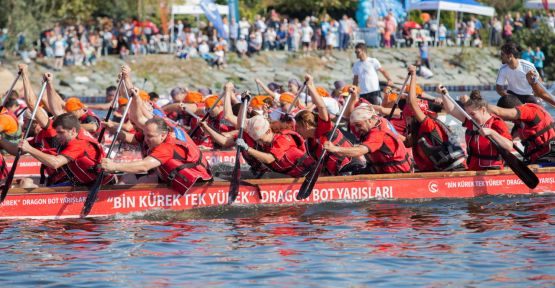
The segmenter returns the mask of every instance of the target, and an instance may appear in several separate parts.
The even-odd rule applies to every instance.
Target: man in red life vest
[[[212,177],[208,164],[196,144],[187,136],[186,141],[181,141],[174,138],[170,132],[170,128],[163,119],[157,117],[146,120],[144,132],[135,134],[134,139],[138,142],[143,144],[143,153],[146,157],[141,160],[123,163],[117,163],[107,158],[103,159],[101,165],[104,170],[108,172],[112,172],[119,171],[129,173],[145,173],[152,169],[157,168],[158,174],[162,181],[169,183],[172,188],[181,194],[185,193],[198,181],[210,181]]]
[[[56,131],[56,136],[61,145],[58,150],[59,152],[54,155],[40,151],[29,144],[26,140],[22,140],[19,145],[23,152],[26,152],[44,164],[53,169],[62,168],[69,178],[71,183],[59,183],[55,185],[71,184],[75,186],[90,185],[95,181],[99,174],[98,165],[105,155],[100,143],[86,131],[82,129],[75,115],[69,113],[65,113],[58,116],[54,121],[52,126]],[[103,184],[107,184],[115,181],[114,175],[108,175],[103,179]]]
[[[358,157],[364,155],[368,163],[365,171],[360,171],[363,173],[382,174],[387,173],[405,173],[412,172],[412,166],[413,160],[402,141],[391,131],[383,118],[378,116],[369,104],[361,104],[353,109],[354,105],[357,101],[358,96],[354,87],[350,92],[354,94],[349,103],[348,111],[350,112],[350,123],[354,133],[359,139],[361,144],[353,147],[345,147],[337,146],[328,141],[324,143],[324,149],[340,157]]]

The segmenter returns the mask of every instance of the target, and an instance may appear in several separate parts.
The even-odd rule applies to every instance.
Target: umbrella
[[[429,21],[430,19],[431,18],[429,13],[422,13],[420,16],[420,18],[424,23]]]
[[[408,21],[404,23],[403,27],[406,29],[421,29],[421,25],[413,21]]]

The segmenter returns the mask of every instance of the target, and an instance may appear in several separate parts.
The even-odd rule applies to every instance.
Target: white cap
[[[327,109],[330,114],[337,115],[339,112],[339,104],[337,100],[333,98],[329,97],[322,97],[322,99]]]
[[[251,138],[256,141],[260,139],[270,128],[270,124],[269,123],[264,117],[260,115],[255,115],[257,116],[252,117],[246,121],[246,125],[245,129],[248,134]]]

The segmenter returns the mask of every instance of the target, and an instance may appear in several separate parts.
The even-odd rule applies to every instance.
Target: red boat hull
[[[468,198],[486,195],[519,195],[555,192],[555,168],[536,170],[541,183],[534,189],[529,189],[510,171],[431,173],[384,175],[368,175],[341,177],[321,177],[310,197],[298,202],[295,197],[303,179],[278,179],[246,180],[250,186],[241,186],[237,201],[232,205],[256,205],[260,204],[283,205],[315,204],[325,202],[351,201],[420,199],[451,198]],[[184,210],[196,208],[222,206],[227,204],[228,182],[214,182],[193,187],[186,195],[182,196],[165,187],[157,185],[115,186],[107,187],[99,192],[97,201],[89,215],[90,217],[143,212],[156,209],[175,210]],[[83,186],[79,192],[69,187],[55,189],[49,188],[41,188],[33,190],[12,189],[0,207],[0,219],[28,218],[39,219],[78,218],[87,194]]]

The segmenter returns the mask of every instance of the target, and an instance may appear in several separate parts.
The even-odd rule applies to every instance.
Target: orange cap
[[[289,92],[285,92],[281,94],[280,97],[279,101],[283,103],[287,103],[292,104],[295,99],[295,95]]]
[[[421,95],[422,95],[424,91],[423,90],[421,86],[417,84],[416,85],[416,95],[420,96]],[[407,84],[406,88],[405,86],[405,92],[408,93],[410,92],[410,85]]]
[[[139,97],[144,101],[150,101],[150,97],[148,93],[147,92],[143,90],[139,90]]]
[[[128,99],[123,97],[119,97],[118,100],[118,104],[121,106],[126,105],[128,103]]]
[[[72,98],[67,99],[65,105],[65,109],[67,112],[71,112],[76,111],[80,109],[84,108],[84,104],[81,102],[79,98],[75,97],[70,97]]]
[[[272,99],[272,97],[264,95],[258,95],[254,97],[253,97],[250,102],[250,106],[254,108],[259,108],[265,106],[263,105],[269,101],[266,99]]]
[[[349,90],[351,87],[355,87],[355,91],[359,92],[359,88],[357,86],[351,85],[345,85],[342,89],[340,95],[345,97],[349,95]]]
[[[198,103],[202,102],[203,95],[199,92],[195,91],[188,91],[184,99],[184,102],[187,103]]]
[[[204,99],[204,102],[207,108],[211,108],[215,103],[218,98],[218,95],[212,95]],[[219,101],[218,106],[223,105],[222,101]]]
[[[329,97],[330,95],[326,89],[322,87],[316,87],[316,90],[321,97]]]

